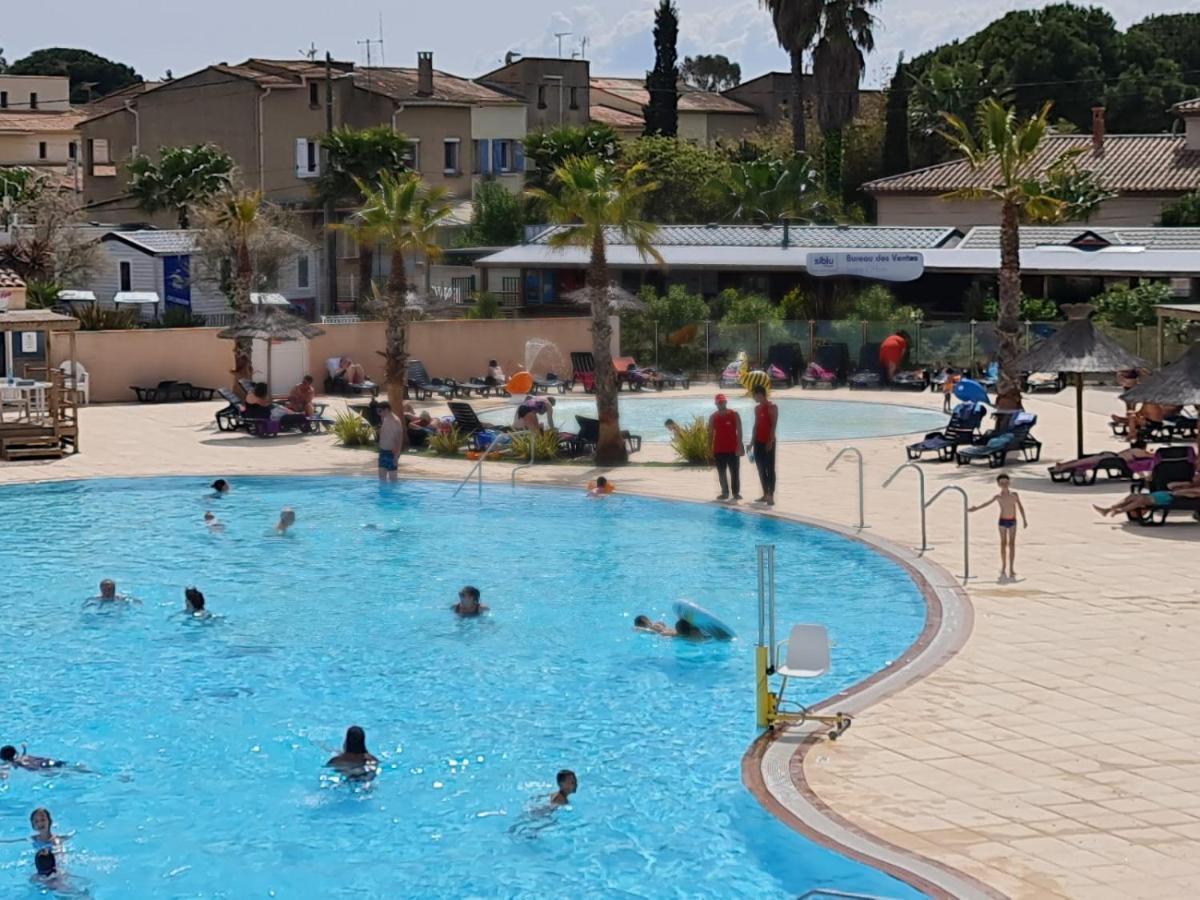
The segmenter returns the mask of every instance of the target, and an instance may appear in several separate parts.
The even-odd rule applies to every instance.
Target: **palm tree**
[[[794,153],[801,153],[807,149],[806,130],[804,111],[805,90],[804,77],[804,54],[810,49],[815,33],[810,7],[815,0],[759,0],[761,6],[767,9],[772,17],[777,39],[781,48],[788,52],[791,62],[791,72],[793,80],[793,90],[791,106],[791,119]]]
[[[1067,151],[1035,170],[1033,164],[1040,152],[1043,139],[1049,129],[1048,117],[1052,104],[1047,102],[1036,115],[1020,120],[1013,109],[990,97],[980,102],[976,111],[975,132],[958,116],[945,114],[948,130],[941,132],[943,138],[975,168],[986,169],[988,187],[964,188],[946,195],[948,199],[995,200],[1001,205],[1001,216],[998,320],[1000,373],[998,387],[998,406],[1003,409],[1018,409],[1021,403],[1020,376],[1013,365],[1019,354],[1019,324],[1021,300],[1020,245],[1019,227],[1021,220],[1051,222],[1061,219],[1070,207],[1066,201],[1051,195],[1052,185],[1046,173],[1069,163],[1080,151]]]
[[[254,272],[251,244],[261,225],[262,195],[256,191],[229,191],[217,198],[210,208],[212,225],[221,231],[232,251],[231,296],[235,325],[243,322],[252,314],[251,292],[253,288]],[[237,338],[234,343],[234,363],[233,372],[236,390],[240,378],[253,378],[253,341],[249,338]]]
[[[164,147],[157,163],[144,156],[135,157],[127,166],[129,177],[128,193],[137,201],[139,207],[150,213],[168,209],[175,212],[179,229],[189,229],[191,206],[202,206],[230,185],[234,167],[230,156],[211,144],[199,144],[189,147]]]
[[[363,206],[343,228],[358,230],[366,238],[383,246],[391,255],[391,267],[385,290],[381,298],[386,328],[385,361],[389,404],[394,411],[402,410],[405,397],[407,362],[407,327],[421,307],[410,294],[405,261],[405,253],[417,252],[431,262],[442,255],[442,249],[436,242],[436,231],[452,213],[445,188],[425,186],[417,173],[398,174],[383,171],[376,186],[359,180],[358,187],[364,198]]]
[[[618,385],[612,358],[607,240],[612,233],[635,248],[643,259],[650,257],[661,263],[663,258],[651,244],[657,227],[639,218],[646,198],[659,185],[647,180],[649,169],[642,161],[621,171],[594,156],[569,157],[553,171],[550,190],[530,189],[529,193],[542,203],[550,221],[564,226],[550,235],[549,242],[552,247],[579,246],[591,249],[587,280],[591,295],[593,350],[596,366],[595,390],[599,425],[599,434],[595,458],[598,464],[609,465],[626,463],[628,459],[619,422]]]

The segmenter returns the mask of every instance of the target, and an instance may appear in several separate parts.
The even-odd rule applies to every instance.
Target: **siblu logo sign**
[[[897,252],[887,251],[883,252],[820,252],[807,254],[805,267],[810,274],[817,277],[846,276],[896,282],[911,281],[920,278],[924,271],[923,255],[919,252],[903,251]]]

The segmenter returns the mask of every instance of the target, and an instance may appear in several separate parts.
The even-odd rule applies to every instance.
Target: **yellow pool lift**
[[[789,678],[815,678],[825,674],[830,669],[830,654],[828,634],[823,625],[801,624],[793,626],[786,640],[776,643],[775,545],[762,544],[757,546],[758,578],[758,638],[755,657],[756,679],[756,711],[758,728],[773,729],[779,724],[802,724],[814,722],[831,727],[827,737],[834,741],[851,726],[851,715],[839,712],[829,715],[814,714],[804,705],[796,701],[789,701],[785,710],[783,697]],[[783,676],[777,693],[772,691],[770,678],[774,675]]]

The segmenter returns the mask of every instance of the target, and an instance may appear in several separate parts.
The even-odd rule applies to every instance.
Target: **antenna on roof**
[[[318,51],[314,43],[310,41],[310,48],[307,50],[302,49],[297,52],[301,55],[307,58],[311,62],[315,62]]]
[[[357,44],[365,46],[366,60],[366,67],[371,68],[371,51],[372,45],[378,44],[381,45],[381,52],[382,50],[382,40],[367,38],[356,42]]]
[[[385,50],[384,45],[384,36],[382,11],[380,10],[378,15],[379,21],[379,41],[381,66],[386,66]]]
[[[586,35],[581,38],[579,55],[581,59],[587,59],[587,50],[589,42],[589,38]]]
[[[559,32],[554,34],[558,43],[558,58],[562,58],[563,40],[564,37],[572,36],[573,32]]]

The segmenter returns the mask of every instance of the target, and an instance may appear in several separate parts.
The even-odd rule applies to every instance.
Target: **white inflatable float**
[[[678,618],[685,620],[707,636],[720,640],[731,640],[737,635],[731,628],[710,612],[689,600],[684,599],[674,602],[673,610]]]

